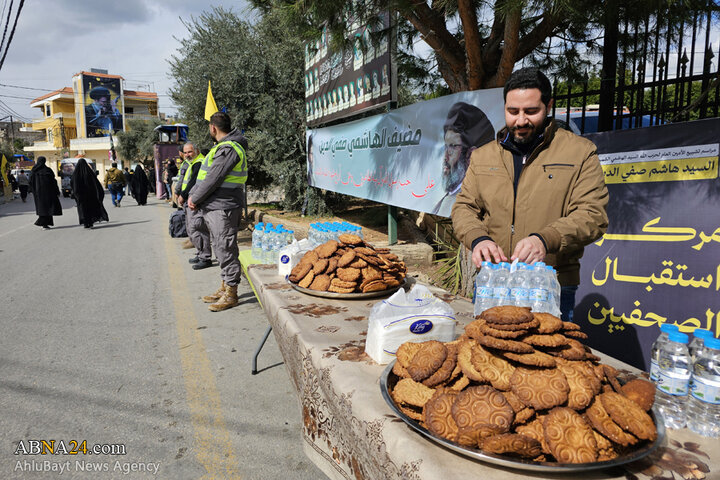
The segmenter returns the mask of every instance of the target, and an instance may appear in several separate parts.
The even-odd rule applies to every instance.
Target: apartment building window
[[[50,117],[51,115],[51,107],[49,103],[48,103],[46,104],[45,105],[45,117]]]

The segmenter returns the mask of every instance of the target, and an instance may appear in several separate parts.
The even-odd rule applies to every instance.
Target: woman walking
[[[135,200],[137,201],[138,205],[147,205],[147,200],[149,185],[149,180],[142,166],[139,163],[135,168],[131,180],[132,184],[131,186],[134,193]]]
[[[32,191],[35,204],[36,213],[38,216],[35,225],[48,229],[54,225],[53,216],[57,216],[62,215],[62,208],[59,199],[60,191],[54,173],[50,168],[46,166],[46,159],[43,155],[37,158],[36,165],[32,168],[30,176],[30,186]]]
[[[79,221],[86,228],[92,228],[95,222],[103,221],[109,221],[108,215],[103,205],[104,190],[92,169],[83,157],[77,163],[71,179],[71,184],[76,202]]]

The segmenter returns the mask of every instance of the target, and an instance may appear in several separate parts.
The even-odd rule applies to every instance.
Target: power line
[[[7,43],[5,47],[5,51],[0,61],[0,71],[1,71],[11,43],[15,32],[21,11],[24,5],[24,0],[20,0],[20,1],[11,33]]]
[[[5,41],[8,27],[10,23],[10,20],[12,12],[12,5],[14,0],[10,0],[10,7],[8,10],[7,18],[5,22],[5,27],[3,33],[2,39],[0,42],[0,50],[1,52],[5,44]]]

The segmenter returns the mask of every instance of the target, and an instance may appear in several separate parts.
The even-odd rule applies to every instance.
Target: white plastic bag
[[[295,267],[304,254],[311,249],[310,243],[306,238],[299,241],[294,239],[292,243],[279,250],[278,261],[277,268],[278,266],[278,275],[285,277],[290,274],[291,270]]]
[[[408,293],[401,289],[387,299],[374,305],[370,313],[365,352],[379,364],[388,364],[394,359],[398,347],[407,341],[422,342],[429,340],[435,340],[446,342],[454,340],[456,321],[453,310],[450,305],[436,297],[424,285],[416,284]]]

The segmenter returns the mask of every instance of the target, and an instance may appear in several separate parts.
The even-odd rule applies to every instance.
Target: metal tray
[[[638,460],[648,455],[662,444],[666,434],[664,424],[659,413],[654,410],[650,414],[657,427],[657,439],[652,444],[648,444],[630,454],[606,461],[578,464],[568,464],[553,462],[536,462],[483,452],[478,449],[467,448],[435,435],[423,427],[416,421],[408,417],[398,409],[390,395],[389,389],[393,388],[398,378],[392,371],[395,360],[389,364],[380,377],[380,387],[383,398],[397,416],[403,420],[413,429],[435,442],[458,453],[473,459],[505,467],[529,471],[564,473],[569,472],[579,472],[610,468]]]
[[[289,281],[286,276],[286,280],[292,288],[302,293],[318,297],[334,299],[354,299],[358,300],[382,297],[391,295],[401,288],[405,286],[407,282],[404,282],[400,285],[386,290],[362,293],[342,293],[312,290],[310,289],[301,287]]]

